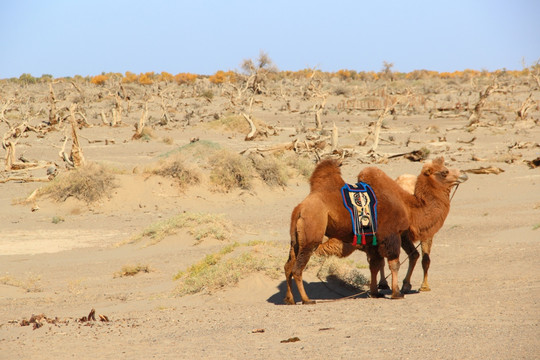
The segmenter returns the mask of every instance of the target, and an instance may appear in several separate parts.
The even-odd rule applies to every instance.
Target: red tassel
[[[362,233],[362,237],[361,239],[362,245],[366,245],[366,240],[365,235],[366,234]]]
[[[357,246],[358,239],[356,234],[355,236],[354,234],[354,237],[353,246]]]

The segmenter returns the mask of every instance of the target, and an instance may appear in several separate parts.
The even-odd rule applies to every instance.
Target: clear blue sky
[[[257,1],[218,1],[62,0],[0,0],[0,78],[19,77],[23,72],[34,75],[51,74],[55,77],[79,75],[95,75],[104,72],[156,72],[212,74],[219,70],[238,70],[243,59],[256,58],[261,50],[267,53],[280,70],[297,70],[312,67],[325,71],[348,69],[362,71],[381,70],[383,61],[393,62],[395,71],[407,72],[417,69],[444,71],[470,69],[522,69],[522,58],[528,67],[540,58],[540,0],[469,0],[331,1]]]

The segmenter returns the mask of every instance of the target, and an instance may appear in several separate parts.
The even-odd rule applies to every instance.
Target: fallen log
[[[496,174],[496,175],[501,173],[505,171],[504,170],[500,168],[492,166],[488,167],[483,167],[472,169],[465,170],[463,171],[467,173],[480,174]]]
[[[402,156],[411,161],[420,161],[426,159],[429,153],[426,149],[423,148],[418,150],[414,150],[410,152],[396,154],[387,156],[387,159],[395,158],[400,157]]]

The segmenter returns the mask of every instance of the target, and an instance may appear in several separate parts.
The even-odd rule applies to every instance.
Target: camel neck
[[[433,236],[442,226],[449,212],[450,204],[449,195],[449,191],[418,182],[415,190],[415,194],[411,197],[411,201],[410,214],[412,227],[415,237],[426,237]]]

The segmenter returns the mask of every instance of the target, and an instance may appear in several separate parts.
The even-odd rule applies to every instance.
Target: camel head
[[[458,169],[449,169],[445,166],[444,157],[439,157],[430,162],[425,164],[422,169],[421,176],[427,177],[429,182],[436,187],[444,189],[449,192],[452,187],[461,183],[467,180],[468,176],[464,173],[463,173]]]

